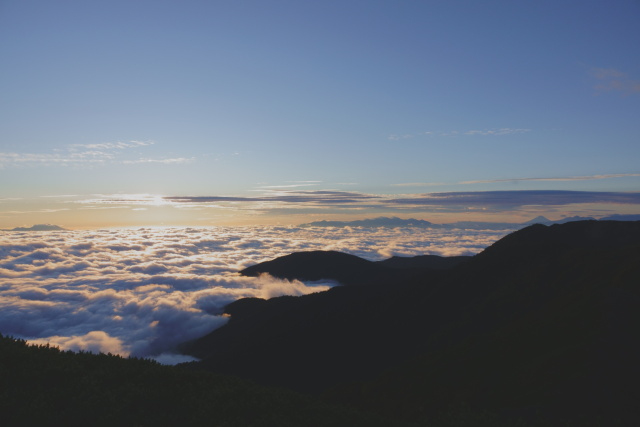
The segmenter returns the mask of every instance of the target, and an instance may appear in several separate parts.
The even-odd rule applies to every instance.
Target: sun
[[[150,195],[149,198],[148,204],[152,206],[163,206],[170,205],[171,203],[165,199],[165,197],[161,195]]]

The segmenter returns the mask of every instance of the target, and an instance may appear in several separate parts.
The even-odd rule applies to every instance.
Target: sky
[[[553,219],[576,215],[640,214],[640,56],[636,55],[640,34],[640,2],[631,0],[597,1],[401,1],[127,0],[94,1],[0,0],[0,229],[48,222],[75,229],[114,226],[296,224],[323,219],[360,219],[384,215],[444,222],[463,220],[524,221],[541,214]]]

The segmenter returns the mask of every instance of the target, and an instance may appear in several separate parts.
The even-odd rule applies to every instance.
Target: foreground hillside
[[[477,256],[443,273],[431,274],[407,283],[400,279],[363,286],[338,287],[323,293],[299,297],[239,300],[227,307],[231,322],[189,346],[191,353],[204,358],[198,367],[321,395],[329,401],[345,403],[397,419],[446,425],[479,425],[479,419],[486,419],[486,425],[513,424],[519,420],[536,425],[633,425],[639,421],[640,337],[640,222],[583,221],[551,226],[535,225],[506,236]]]
[[[253,426],[387,426],[393,423],[342,408],[320,403],[316,400],[283,390],[265,388],[234,378],[162,365],[149,360],[127,359],[112,355],[64,352],[49,346],[29,346],[25,342],[0,335],[0,424],[4,426],[220,426],[238,427]]]

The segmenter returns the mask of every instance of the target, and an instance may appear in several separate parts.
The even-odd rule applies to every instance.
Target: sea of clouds
[[[509,231],[439,230],[408,228],[215,227],[211,228],[148,228],[81,231],[29,232],[0,231],[0,333],[26,339],[38,343],[50,343],[64,349],[92,351],[153,358],[163,363],[175,363],[191,359],[174,351],[177,344],[205,335],[229,320],[221,314],[223,307],[234,300],[245,297],[269,298],[282,295],[301,295],[325,290],[337,284],[326,282],[307,283],[277,279],[266,275],[256,278],[242,277],[237,272],[248,266],[294,252],[310,250],[337,250],[372,260],[381,260],[395,255],[404,256],[431,254],[450,256],[475,254],[501,237]]]

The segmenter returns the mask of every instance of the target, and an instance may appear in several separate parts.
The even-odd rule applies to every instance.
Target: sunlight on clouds
[[[128,356],[129,354],[124,348],[120,339],[112,337],[102,331],[92,331],[82,336],[74,336],[68,337],[56,336],[52,336],[44,338],[29,340],[33,344],[49,344],[53,346],[59,347],[63,350],[69,350],[76,351],[83,350],[98,353],[98,352],[107,353],[118,354],[122,356]]]
[[[526,221],[538,215],[536,206],[549,206],[549,215],[556,211],[562,217],[562,208],[582,203],[581,216],[603,216],[591,208],[591,204],[610,204],[607,213],[634,213],[640,203],[639,193],[631,191],[621,192],[517,189],[511,190],[458,191],[421,193],[404,191],[387,194],[375,194],[353,191],[276,188],[262,188],[250,196],[242,195],[178,196],[146,193],[94,194],[86,196],[60,196],[56,199],[43,197],[17,202],[9,200],[1,203],[0,226],[11,228],[17,225],[48,223],[77,228],[145,226],[151,224],[162,226],[213,225],[287,224],[304,222],[322,215],[326,219],[342,219],[381,216],[411,216],[444,223],[463,220],[510,222]],[[525,183],[532,187],[539,182],[577,182],[595,180],[617,180],[632,189],[640,174],[635,171],[630,173],[555,177],[504,178],[445,183],[415,182],[390,184],[389,188],[459,185],[492,185]],[[24,210],[14,210],[18,206]]]
[[[297,280],[292,280],[292,281],[275,278],[266,273],[264,273],[259,276],[258,280],[261,284],[260,289],[261,290],[260,297],[266,299],[286,295],[291,295],[298,296],[308,293],[308,289],[305,284]],[[314,283],[314,290],[318,292],[328,290],[330,287],[335,286],[335,282],[330,285],[323,285],[318,283]],[[329,283],[328,281],[323,283]]]

